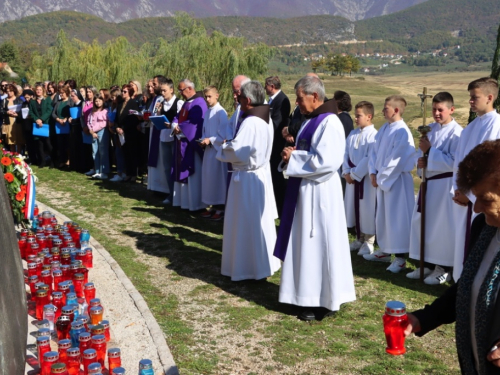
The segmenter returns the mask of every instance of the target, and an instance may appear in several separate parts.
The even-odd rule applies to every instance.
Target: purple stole
[[[287,250],[297,203],[302,178],[294,177],[289,177],[286,190],[278,235],[273,255],[283,261],[285,260]],[[299,150],[309,151],[311,143],[312,137],[320,124],[326,117],[333,113],[322,113],[308,122],[298,138],[296,143]]]
[[[360,200],[362,200],[364,196],[364,183],[365,177],[360,181],[354,181],[354,197],[355,217],[356,233],[358,241],[361,237],[360,218]],[[353,168],[356,167],[349,157],[348,162],[349,167]]]
[[[196,140],[201,137],[203,125],[204,115],[207,109],[206,102],[202,96],[196,96],[193,100],[185,102],[180,112],[177,117],[177,123],[185,138],[175,139],[175,152],[174,156],[175,160],[173,168],[175,181],[184,183],[188,183],[188,177],[195,173],[195,152],[199,153],[201,158],[203,155],[203,150],[197,145]]]
[[[159,154],[160,144],[160,135],[161,131],[154,126],[150,127],[151,137],[150,135],[151,142],[149,148],[148,163],[148,167],[157,167]],[[153,107],[153,113],[155,115],[154,111],[158,97],[157,95],[151,104]],[[151,110],[151,105],[150,107]]]

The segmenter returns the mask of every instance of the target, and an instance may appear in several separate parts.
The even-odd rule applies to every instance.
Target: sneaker
[[[216,212],[212,210],[206,210],[199,215],[204,218],[208,218],[212,217],[212,215]]]
[[[386,270],[387,270],[394,273],[398,273],[402,270],[406,268],[406,260],[403,258],[397,257],[396,256],[394,260],[391,264]]]
[[[224,216],[224,213],[222,211],[218,211],[210,217],[210,220],[215,221],[219,221],[223,220]]]
[[[367,254],[363,255],[364,259],[372,261],[387,262],[391,262],[391,254],[384,253],[382,250],[378,250],[370,254]]]
[[[364,242],[357,254],[358,255],[362,256],[366,254],[366,255],[371,254],[374,252],[374,246],[368,243],[369,242]]]
[[[416,268],[415,270],[411,272],[406,274],[406,277],[410,279],[414,279],[416,280],[420,279],[420,268]],[[424,278],[425,278],[430,275],[432,271],[428,268],[424,267]]]
[[[93,178],[95,178],[99,180],[106,180],[108,179],[108,175],[103,173],[99,174],[99,175],[95,177],[93,175]]]
[[[115,182],[119,182],[123,181],[123,178],[121,176],[117,175],[116,175],[111,179],[110,180],[110,181]]]
[[[168,198],[166,198],[166,199],[162,201],[162,204],[166,205],[170,205],[171,203],[170,199]]]
[[[357,240],[353,242],[349,245],[351,251],[359,250],[362,247],[363,243]]]
[[[96,172],[94,169],[93,169],[92,169],[84,174],[87,176],[92,176],[97,173]]]
[[[100,173],[96,173],[90,177],[93,179],[97,179],[102,175]]]
[[[428,285],[438,285],[451,281],[451,273],[447,272],[441,267],[437,265],[436,266],[434,270],[431,274],[424,279],[424,283]]]

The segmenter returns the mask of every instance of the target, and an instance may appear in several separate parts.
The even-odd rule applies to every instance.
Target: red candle
[[[56,322],[57,320],[61,314],[62,309],[66,302],[64,293],[63,293],[59,291],[56,291],[52,292],[52,302],[56,307],[55,316]]]
[[[97,353],[95,349],[87,349],[83,354],[83,359],[84,375],[88,375],[88,368],[90,364],[96,362],[97,360]]]
[[[38,276],[37,273],[37,266],[36,262],[32,262],[27,264],[28,272],[28,277],[34,276],[34,275]]]
[[[49,291],[52,291],[53,287],[53,278],[50,270],[45,270],[41,272],[41,276],[42,282],[43,282],[48,285],[49,285]]]
[[[18,240],[18,244],[20,252],[22,259],[25,259],[26,257],[26,250],[27,244],[26,237],[22,237]]]
[[[66,281],[71,279],[70,271],[69,269],[69,265],[66,265],[62,264],[60,268],[62,270],[63,274],[63,280]]]
[[[104,367],[104,363],[106,352],[107,346],[106,342],[105,337],[104,335],[94,335],[96,336],[92,336],[91,342],[92,342],[91,346],[97,353],[97,362],[99,362],[100,363],[102,367]]]
[[[30,289],[31,295],[31,301],[33,301],[35,300],[36,290],[37,290],[35,285],[39,282],[38,276],[37,275],[33,275],[28,278],[29,282]]]
[[[20,235],[21,237],[26,239],[29,233],[29,229],[23,228],[22,230],[21,228]]]
[[[78,298],[83,298],[84,296],[83,286],[84,284],[84,275],[80,273],[75,273],[73,277],[73,283],[75,288],[75,292]]]
[[[38,320],[42,320],[43,318],[43,307],[48,304],[50,303],[50,299],[48,297],[48,292],[44,290],[38,290],[36,293],[36,319]]]
[[[41,368],[43,364],[44,354],[48,352],[50,352],[50,337],[48,336],[39,336],[41,337],[37,337],[36,342],[37,340],[37,352],[38,356],[39,366]]]
[[[90,282],[84,284],[84,292],[85,298],[88,304],[90,305],[90,301],[95,298],[96,292],[95,286],[94,283]]]
[[[51,366],[57,362],[59,358],[58,352],[53,351],[49,351],[44,354],[44,357],[42,367],[41,375],[51,375]]]
[[[79,344],[80,352],[84,353],[83,352],[88,349],[91,349],[91,339],[92,335],[88,332],[84,332],[79,335]]]
[[[89,269],[93,267],[93,252],[92,248],[85,248],[86,252],[85,259],[84,263],[87,268],[89,268]]]
[[[119,348],[110,348],[107,353],[108,355],[108,365],[110,372],[114,369],[118,367],[121,367],[121,352]]]
[[[104,328],[104,334],[106,338],[106,342],[109,342],[110,340],[110,325],[108,320],[102,320],[99,324],[103,326]]]
[[[389,301],[386,305],[386,312],[383,317],[384,331],[387,343],[386,352],[393,355],[400,355],[406,352],[404,345],[405,340],[404,331],[408,325],[408,318],[406,312],[406,308],[404,303],[397,301]]]
[[[80,357],[80,352],[79,348],[71,348],[67,350],[67,367],[69,374],[70,375],[79,375],[80,371],[81,358]]]
[[[61,310],[61,317],[64,316],[68,316],[68,317],[71,323],[72,322],[74,321],[74,309],[73,305],[65,305],[67,306],[63,306]]]
[[[64,363],[56,363],[51,366],[51,370],[50,374],[53,375],[69,375],[69,374]]]
[[[67,350],[72,347],[71,346],[71,340],[68,339],[58,340],[59,363],[60,362],[61,362],[67,365],[68,363]]]
[[[100,324],[95,324],[97,325],[93,325],[90,329],[91,336],[102,335],[104,335],[105,331],[105,330],[104,326]]]
[[[61,260],[61,258],[60,249],[56,247],[52,247],[51,249],[52,259],[54,261],[56,261],[60,262]]]

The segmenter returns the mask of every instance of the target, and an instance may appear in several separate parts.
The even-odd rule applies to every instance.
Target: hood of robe
[[[338,109],[335,100],[328,100],[321,105],[308,115],[305,115],[306,119],[310,119],[318,116],[325,113],[329,113],[338,114]]]
[[[252,108],[246,111],[245,112],[242,116],[242,118],[247,118],[245,117],[253,116],[257,117],[261,119],[267,123],[269,123],[270,115],[270,106],[266,104],[264,104]]]

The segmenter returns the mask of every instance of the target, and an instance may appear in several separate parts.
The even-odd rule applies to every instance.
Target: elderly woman
[[[456,344],[462,374],[494,375],[500,373],[500,301],[498,294],[500,283],[500,202],[500,168],[497,163],[500,158],[500,140],[487,141],[475,147],[459,165],[457,184],[462,193],[472,193],[476,198],[474,209],[475,213],[483,213],[473,221],[469,250],[460,279],[440,297],[423,309],[408,315],[410,323],[405,332],[406,336],[413,332],[421,336],[442,324],[447,324],[456,321]]]

